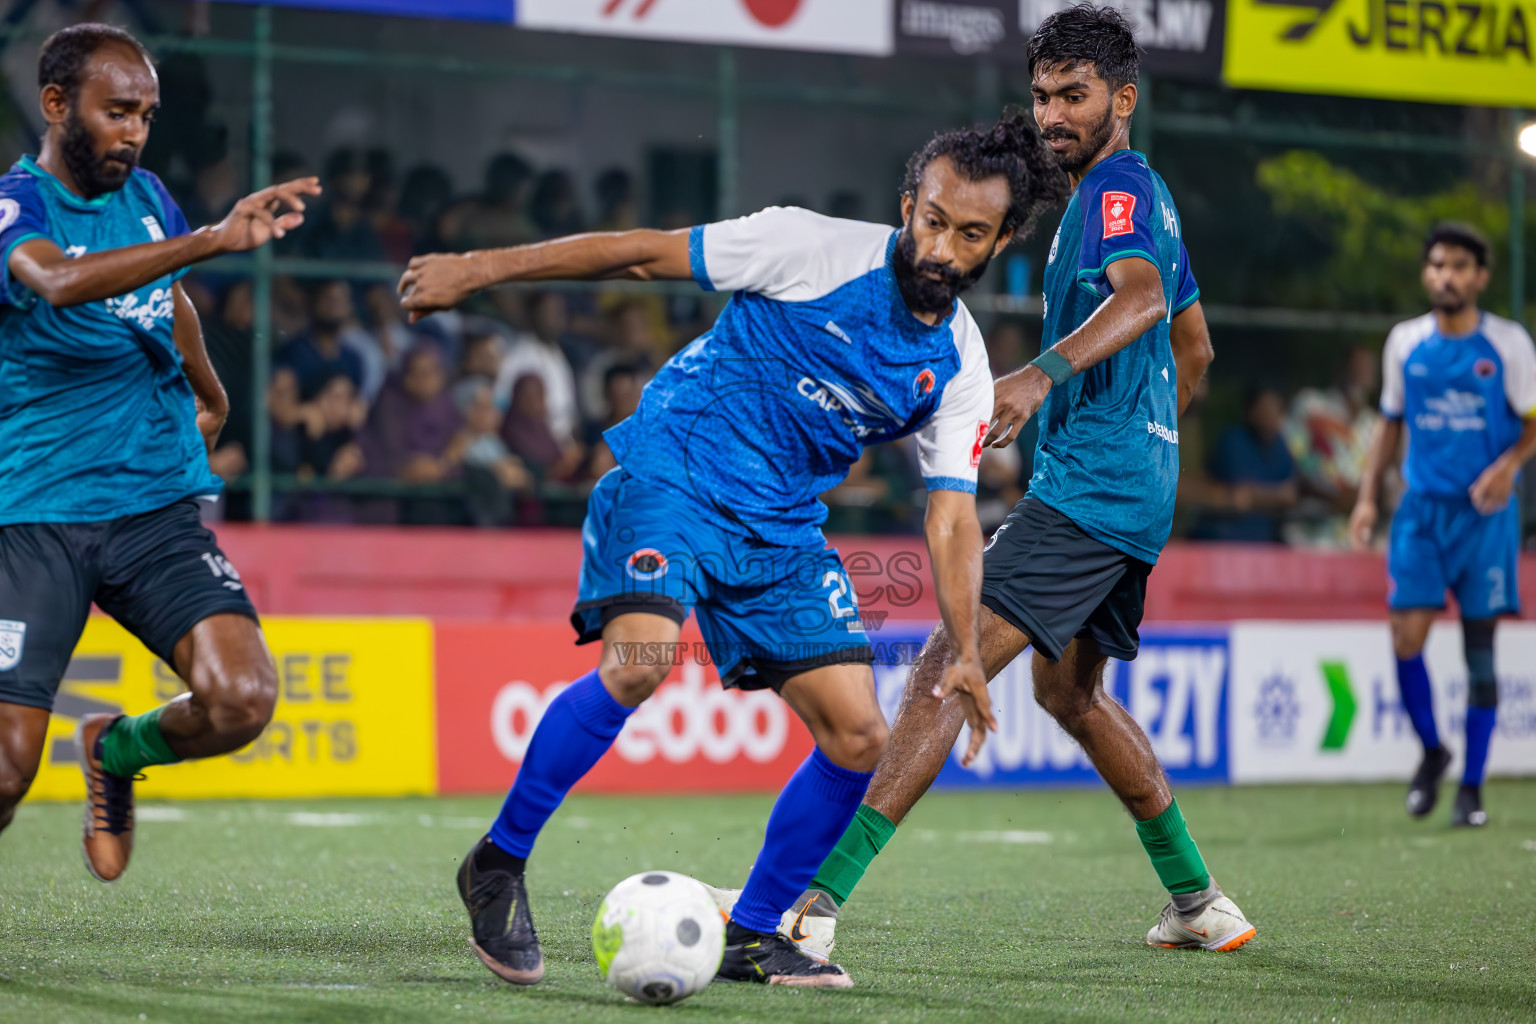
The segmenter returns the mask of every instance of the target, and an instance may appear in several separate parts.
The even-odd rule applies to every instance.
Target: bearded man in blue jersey
[[[1496,719],[1495,633],[1498,617],[1518,614],[1519,508],[1512,495],[1520,468],[1536,454],[1536,348],[1523,325],[1481,310],[1477,300],[1489,281],[1489,243],[1468,225],[1448,223],[1436,226],[1425,241],[1423,281],[1434,310],[1395,326],[1388,337],[1383,355],[1382,419],[1368,456],[1349,530],[1359,548],[1367,548],[1376,524],[1381,479],[1407,439],[1404,474],[1407,489],[1392,521],[1388,551],[1389,617],[1401,700],[1424,751],[1405,802],[1409,815],[1422,819],[1436,807],[1441,779],[1453,757],[1441,741],[1423,648],[1431,625],[1444,609],[1447,590],[1455,595],[1461,619],[1468,686],[1462,778],[1452,810],[1452,825],[1478,828],[1488,822],[1480,793]]]
[[[1039,438],[1029,491],[986,544],[982,589],[981,656],[989,680],[1032,645],[1035,698],[1082,748],[1135,821],[1136,832],[1170,898],[1146,942],[1168,948],[1233,951],[1252,939],[1256,931],[1210,876],[1149,741],[1135,719],[1102,688],[1107,659],[1136,657],[1147,577],[1170,533],[1179,466],[1177,420],[1213,356],[1173,198],[1142,155],[1129,149],[1129,123],[1136,104],[1139,55],[1132,31],[1119,10],[1084,3],[1045,18],[1028,46],[1036,122],[1075,189],[1046,260],[1042,353],[1032,364],[997,381],[994,419],[985,442],[998,448],[1011,444],[1030,417],[1039,415]],[[805,954],[825,958],[832,950],[838,911],[899,824],[938,776],[966,721],[958,700],[937,700],[935,684],[955,655],[946,624],[932,634],[912,669],[886,753],[850,826],[780,927]],[[728,906],[735,894],[717,889],[717,900]]]
[[[0,180],[0,685],[0,829],[9,824],[38,769],[58,687],[94,601],[180,675],[190,692],[142,715],[87,714],[80,719],[74,746],[88,789],[82,852],[90,872],[105,882],[121,876],[133,846],[133,778],[146,767],[230,753],[256,738],[270,719],[276,698],[276,672],[238,573],[201,522],[194,500],[221,490],[207,457],[228,412],[228,401],[209,361],[195,311],[178,281],[189,265],[221,254],[250,250],[302,224],[303,196],[319,194],[314,178],[287,183],[241,199],[221,223],[193,232],[156,176],[136,166],[160,102],[158,79],[148,52],[131,35],[107,25],[83,24],[62,30],[43,43],[39,63],[40,107],[48,125],[38,158],[24,157]]]

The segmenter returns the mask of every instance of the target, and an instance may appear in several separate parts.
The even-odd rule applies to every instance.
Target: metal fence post
[[[718,50],[718,94],[717,217],[722,221],[737,216],[739,211],[739,127],[738,76],[734,49],[723,47]]]
[[[1515,107],[1512,111],[1513,129],[1511,143],[1511,163],[1509,205],[1510,227],[1509,257],[1511,281],[1510,315],[1518,322],[1525,322],[1525,207],[1526,177],[1525,156],[1519,146],[1518,139],[1513,137],[1518,131],[1524,117],[1524,110]]]
[[[266,404],[266,388],[271,375],[272,353],[272,333],[273,251],[270,244],[256,249],[253,282],[252,382],[250,399],[252,403],[252,519],[263,522],[270,520],[272,503],[271,424]],[[271,184],[272,150],[272,8],[264,4],[254,9],[253,98],[251,128],[251,187],[254,192]]]

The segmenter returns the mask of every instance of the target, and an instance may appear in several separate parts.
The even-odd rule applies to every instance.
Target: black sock
[[[487,836],[476,850],[474,863],[477,870],[496,870],[507,871],[519,875],[525,874],[526,858],[513,855],[496,846]]]
[[[748,928],[733,920],[727,923],[725,941],[727,945],[736,945],[761,936],[765,934]]]

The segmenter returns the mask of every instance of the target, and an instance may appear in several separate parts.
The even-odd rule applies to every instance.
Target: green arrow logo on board
[[[1350,729],[1356,710],[1356,703],[1350,682],[1348,668],[1344,662],[1324,661],[1319,665],[1333,702],[1333,710],[1319,748],[1325,751],[1340,751],[1345,747]]]

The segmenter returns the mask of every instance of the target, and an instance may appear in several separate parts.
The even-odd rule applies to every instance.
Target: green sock
[[[828,893],[840,907],[846,901],[874,858],[879,854],[896,830],[896,825],[878,811],[866,804],[861,804],[844,834],[824,860],[810,886]]]
[[[163,706],[140,715],[120,718],[109,727],[101,737],[102,766],[108,773],[131,778],[147,766],[177,763],[180,759],[169,747],[160,729],[159,720]]]
[[[1138,836],[1162,883],[1171,894],[1178,894],[1202,891],[1210,885],[1210,877],[1197,846],[1190,835],[1175,799],[1166,810],[1152,819],[1135,822]]]

